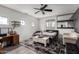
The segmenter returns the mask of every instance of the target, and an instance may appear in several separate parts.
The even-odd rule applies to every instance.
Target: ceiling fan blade
[[[41,11],[37,11],[37,12],[34,13],[36,14]]]
[[[52,12],[52,9],[44,9],[44,11],[47,11]]]
[[[39,8],[35,8],[33,9],[40,10]]]
[[[45,14],[44,10],[43,12],[42,10],[42,14]]]
[[[41,4],[42,7],[44,4]]]
[[[45,9],[48,5],[45,4],[42,8],[39,9],[41,10]]]

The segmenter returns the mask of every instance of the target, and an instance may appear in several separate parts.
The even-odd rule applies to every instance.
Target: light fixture
[[[25,23],[22,19],[21,21],[21,25],[25,25]]]

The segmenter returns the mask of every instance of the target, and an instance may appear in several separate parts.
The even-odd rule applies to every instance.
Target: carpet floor
[[[5,49],[5,54],[62,54],[62,53],[59,53],[58,47],[56,51],[53,50],[56,48],[56,46],[50,45],[49,47],[44,47],[44,46],[41,46],[37,44],[37,46],[39,46],[39,48],[36,48],[36,46],[34,44],[32,39],[26,40],[25,41],[20,43],[20,45],[17,46],[9,47]],[[66,49],[66,53],[63,53],[63,54],[78,54],[79,53],[79,51],[76,46],[72,44],[68,44],[67,42],[65,49],[63,50],[65,52]],[[52,48],[51,48],[52,47]],[[39,48],[40,48],[40,49]],[[58,52],[57,52],[58,51]]]

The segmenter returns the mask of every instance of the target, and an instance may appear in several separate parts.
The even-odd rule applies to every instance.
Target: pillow
[[[56,32],[48,33],[50,32],[43,32],[43,35],[49,35],[53,36],[56,35]]]
[[[47,32],[52,33],[54,31],[49,31]]]

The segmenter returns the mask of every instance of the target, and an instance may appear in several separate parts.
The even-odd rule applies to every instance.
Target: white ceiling
[[[45,12],[45,15],[44,15],[40,12],[36,14],[33,14],[38,10],[32,9],[35,8],[40,8],[41,5],[39,4],[5,4],[2,6],[5,6],[12,9],[25,13],[26,13],[32,16],[39,18],[51,16],[62,14],[69,13],[74,13],[75,12],[78,7],[79,9],[79,4],[48,4],[48,7],[46,8],[49,8],[53,10],[52,12]]]

